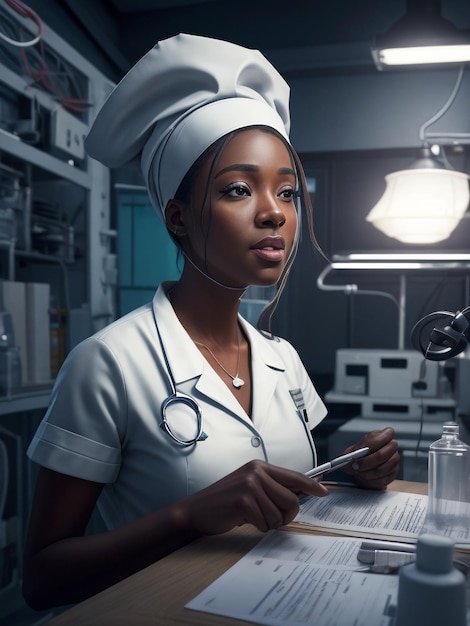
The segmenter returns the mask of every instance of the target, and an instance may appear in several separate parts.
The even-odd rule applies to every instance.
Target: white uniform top
[[[58,472],[106,484],[97,503],[108,528],[115,528],[147,514],[179,498],[204,488],[252,459],[259,459],[304,472],[316,465],[316,453],[310,430],[324,418],[326,410],[296,352],[287,341],[265,336],[240,317],[241,323],[251,346],[252,370],[252,414],[250,419],[232,393],[202,355],[180,323],[165,293],[168,284],[159,287],[152,302],[122,317],[84,341],[70,352],[56,380],[48,409],[26,453],[33,461]],[[208,438],[187,447],[179,446],[161,427],[161,404],[170,394],[169,378],[157,332],[156,319],[177,389],[195,399],[203,412],[203,428]],[[190,439],[195,431],[196,417],[181,405],[181,436]]]

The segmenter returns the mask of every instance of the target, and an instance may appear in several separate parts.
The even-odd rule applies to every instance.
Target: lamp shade
[[[467,174],[448,169],[415,168],[407,170],[398,171],[385,176],[386,188],[383,195],[365,219],[388,236],[405,243],[416,244],[429,244],[447,239],[455,229],[468,207],[470,196]]]

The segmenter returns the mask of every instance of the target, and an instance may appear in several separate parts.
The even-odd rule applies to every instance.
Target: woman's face
[[[289,151],[281,140],[271,133],[255,129],[249,129],[234,136],[226,146],[214,169],[205,206],[202,210],[207,188],[207,181],[212,160],[205,164],[196,179],[192,197],[192,206],[185,218],[190,248],[186,252],[196,264],[220,282],[233,286],[261,285],[266,286],[277,282],[294,243],[297,221],[295,202],[296,192],[296,178]]]

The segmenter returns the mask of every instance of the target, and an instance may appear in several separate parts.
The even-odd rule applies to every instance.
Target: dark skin
[[[397,442],[393,439],[394,435],[394,430],[390,427],[372,431],[363,436],[358,443],[348,447],[345,451],[346,454],[362,447],[368,447],[372,451],[368,455],[342,468],[342,471],[352,476],[358,485],[365,488],[381,490],[385,489],[390,482],[396,479],[399,469],[399,455]]]
[[[295,472],[254,460],[207,488],[116,530],[84,537],[85,528],[103,485],[67,476],[44,468],[40,468],[25,555],[24,593],[29,605],[38,610],[82,600],[134,573],[200,536],[221,533],[248,522],[262,531],[279,527],[292,520],[298,510],[298,493],[323,496],[328,492],[322,485]]]
[[[241,524],[251,524],[261,531],[278,528],[292,521],[298,512],[300,494],[322,497],[328,494],[326,486],[298,472],[257,460],[248,463],[211,485],[118,529],[90,536],[83,535],[103,485],[40,467],[24,558],[24,593],[27,603],[37,610],[81,601],[145,567],[198,537],[226,532]],[[238,300],[248,284],[269,285],[277,281],[293,244],[296,228],[296,214],[292,199],[295,182],[289,153],[282,141],[273,135],[252,130],[238,135],[229,143],[218,164],[210,195],[211,219],[209,228],[198,213],[207,177],[208,164],[200,173],[193,191],[191,207],[172,200],[167,209],[167,224],[179,239],[184,250],[199,267],[206,267],[213,279],[236,288],[228,290],[208,279],[189,263],[185,264],[182,276],[170,294],[171,303],[179,319],[193,340],[208,346],[229,371],[236,371],[238,347]],[[399,457],[391,428],[369,433],[350,449],[368,445],[372,453],[348,470],[363,487],[383,489],[398,475]],[[240,333],[240,375],[247,383],[238,391],[204,347],[198,347],[250,416],[252,395],[249,343]],[[283,237],[284,252],[273,252],[269,244],[261,253],[257,245],[267,237]]]

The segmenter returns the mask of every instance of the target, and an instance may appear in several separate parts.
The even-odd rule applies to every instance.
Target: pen
[[[363,457],[369,453],[369,447],[365,447],[360,449],[344,455],[338,457],[312,469],[304,474],[308,477],[313,477],[332,471],[341,467],[349,463],[353,460]]]
[[[361,545],[361,550],[376,551],[388,551],[411,552],[416,552],[416,543],[409,543],[385,540],[375,540],[371,539],[369,540],[364,540]]]

